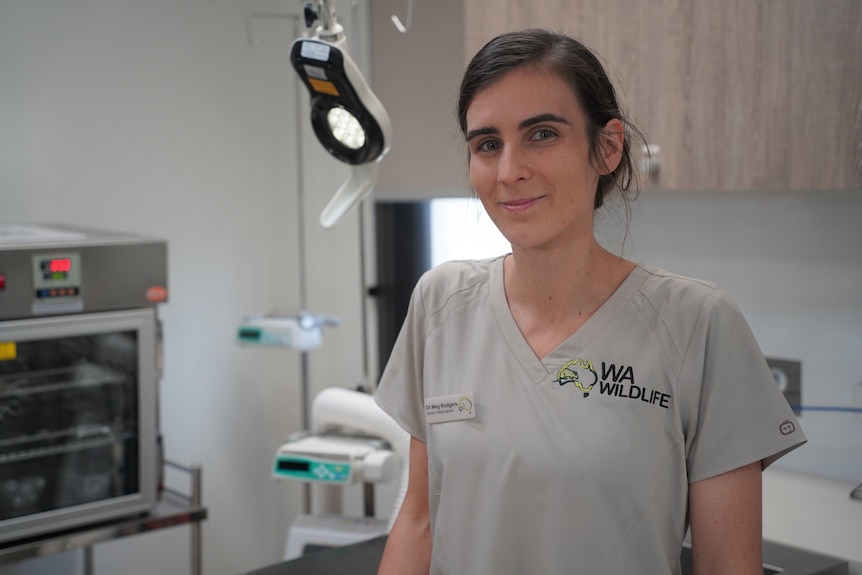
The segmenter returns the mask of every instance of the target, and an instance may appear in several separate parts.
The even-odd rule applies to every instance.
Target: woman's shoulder
[[[424,273],[418,282],[417,287],[428,310],[433,311],[442,307],[453,299],[469,298],[473,294],[479,292],[486,292],[493,267],[501,264],[503,256],[493,258],[477,260],[460,260],[448,261],[438,265]]]
[[[689,344],[699,332],[704,338],[707,333],[712,334],[714,341],[732,338],[743,330],[748,331],[747,323],[737,304],[725,290],[713,282],[669,272],[659,268],[641,265],[638,270],[646,276],[639,290],[641,296],[649,304],[640,308],[649,310],[648,314],[655,315],[673,342],[680,357],[693,349]]]
[[[699,316],[704,309],[721,308],[725,306],[736,307],[730,295],[718,285],[711,281],[687,276],[671,272],[655,266],[641,264],[637,267],[645,277],[639,292],[647,299],[652,307],[663,317],[681,314]]]

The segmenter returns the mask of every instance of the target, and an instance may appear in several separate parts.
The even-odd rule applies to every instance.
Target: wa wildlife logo
[[[457,404],[458,412],[466,412],[472,415],[473,409],[473,403],[469,397],[463,396],[465,397],[460,398]]]
[[[571,384],[581,392],[585,398],[594,392],[606,397],[634,400],[653,406],[668,409],[672,399],[671,395],[660,390],[635,383],[635,371],[632,366],[601,362],[601,375],[595,368],[592,361],[576,358],[566,363],[558,372],[554,382],[562,386]]]
[[[598,375],[591,362],[591,361],[578,358],[567,362],[558,372],[555,382],[562,386],[571,383],[578,389],[583,392],[584,397],[588,397],[598,380]]]

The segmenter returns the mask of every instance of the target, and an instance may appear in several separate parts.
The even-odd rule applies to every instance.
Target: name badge
[[[426,421],[430,424],[473,419],[476,417],[476,404],[473,397],[473,392],[466,392],[458,394],[431,398],[426,398],[424,402],[426,417]]]

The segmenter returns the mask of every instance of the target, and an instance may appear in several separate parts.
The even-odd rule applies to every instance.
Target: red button
[[[5,276],[4,274],[0,274],[0,290],[6,289],[5,288]]]

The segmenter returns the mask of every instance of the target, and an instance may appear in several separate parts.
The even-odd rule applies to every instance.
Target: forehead
[[[508,120],[518,122],[522,119],[546,113],[555,113],[572,121],[582,116],[582,110],[572,86],[557,74],[546,68],[518,68],[509,72],[475,94],[466,112],[466,117],[468,129],[489,125],[495,126]]]

